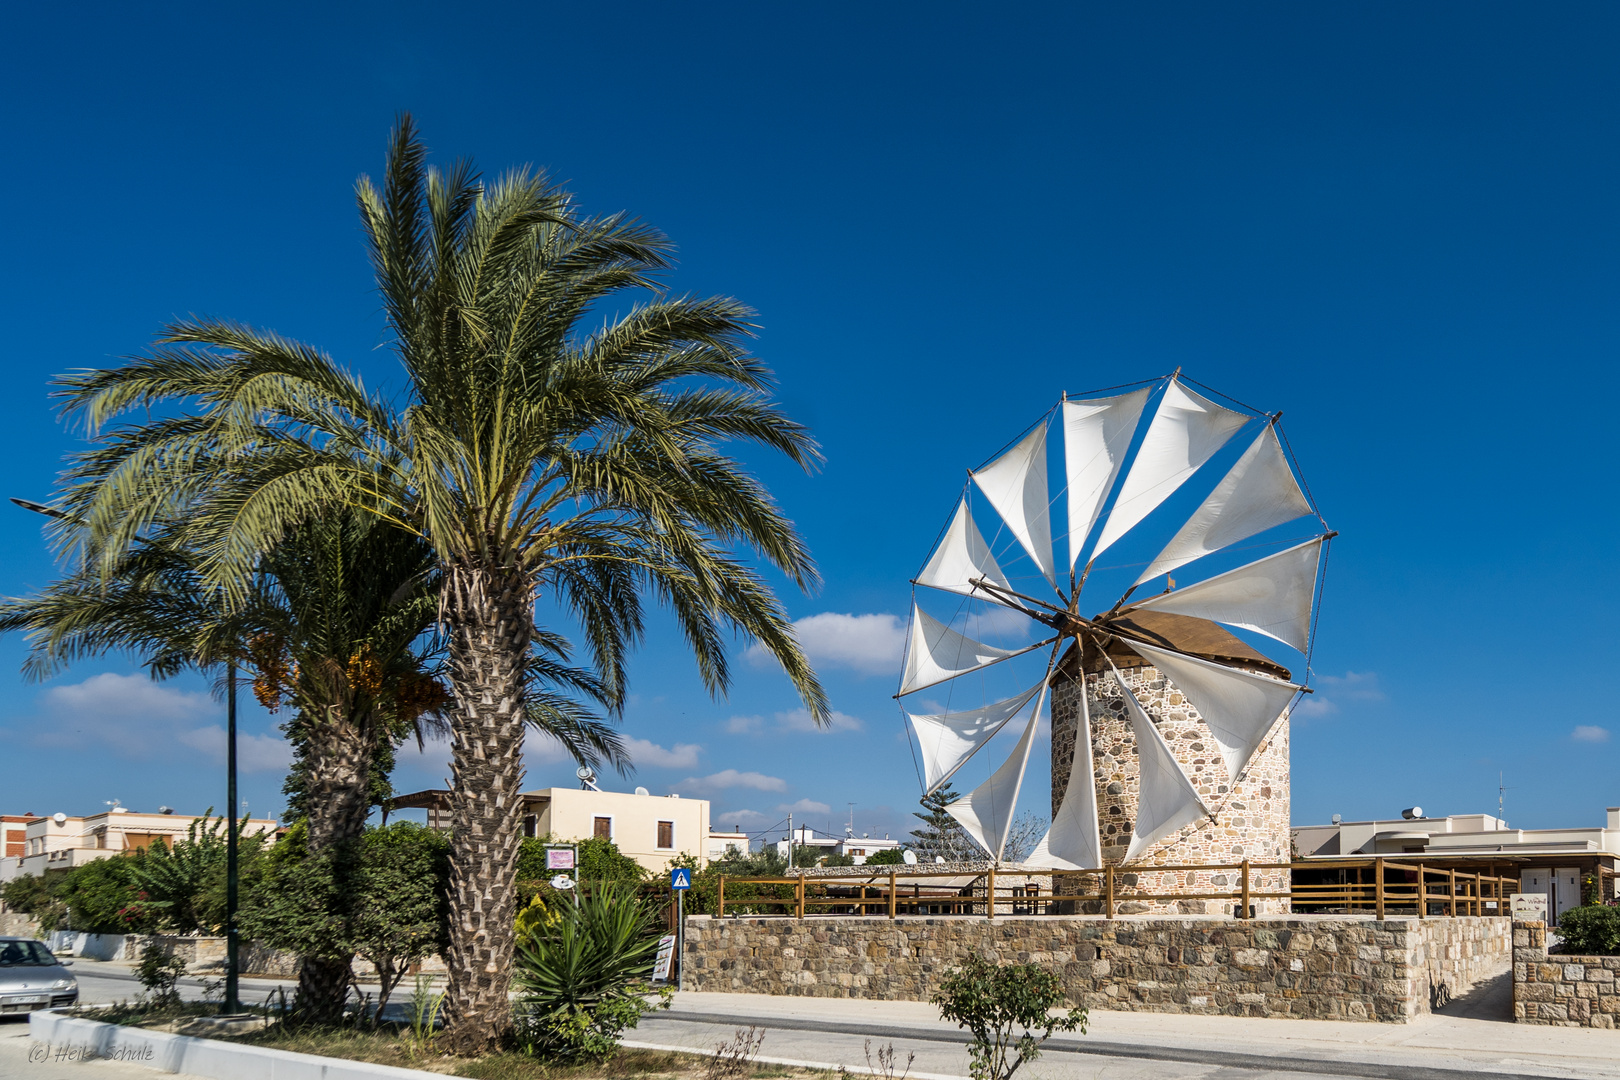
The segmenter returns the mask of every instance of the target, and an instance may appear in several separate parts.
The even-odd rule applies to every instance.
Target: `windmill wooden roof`
[[[1285,679],[1291,679],[1290,671],[1257,651],[1215,622],[1194,617],[1150,610],[1127,610],[1109,619],[1097,618],[1098,622],[1151,643],[1205,659]],[[1131,649],[1127,641],[1115,636],[1107,646],[1107,655],[1117,667],[1151,666],[1150,662]],[[1084,640],[1084,655],[1077,660],[1087,674],[1108,670],[1102,654],[1091,640]],[[1072,677],[1075,671],[1076,649],[1072,644],[1059,665],[1059,669]]]

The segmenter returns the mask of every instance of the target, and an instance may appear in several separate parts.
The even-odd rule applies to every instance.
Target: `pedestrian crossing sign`
[[[673,868],[671,872],[671,889],[676,890],[687,890],[691,888],[691,871],[686,868]]]

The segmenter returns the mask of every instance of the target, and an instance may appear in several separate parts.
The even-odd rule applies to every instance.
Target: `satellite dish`
[[[650,796],[650,790],[643,786],[637,786],[634,790],[634,794],[640,796]]]
[[[902,852],[902,859],[905,865],[916,865],[918,861],[915,853],[909,849]]]
[[[941,856],[936,855],[934,860],[936,864],[943,864],[946,860]]]
[[[64,824],[67,819],[66,813],[58,812],[52,816],[52,820],[59,826]]]

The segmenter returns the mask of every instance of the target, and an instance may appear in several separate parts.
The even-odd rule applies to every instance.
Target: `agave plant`
[[[554,1058],[604,1060],[614,1052],[623,1029],[635,1027],[641,1015],[654,1006],[649,980],[658,943],[658,911],[631,886],[617,883],[599,883],[576,904],[560,903],[543,919],[524,920],[516,946],[513,984],[519,995],[513,1009],[519,1042],[528,1053]]]

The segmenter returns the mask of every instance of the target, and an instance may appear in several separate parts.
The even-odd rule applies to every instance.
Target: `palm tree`
[[[254,693],[273,713],[289,703],[294,714],[285,726],[297,752],[296,768],[310,851],[339,847],[361,836],[379,784],[372,765],[404,738],[440,728],[447,695],[421,642],[436,613],[434,562],[425,544],[373,517],[350,514],[312,520],[292,530],[264,560],[246,601],[230,608],[196,573],[195,559],[176,542],[173,525],[148,531],[157,538],[127,551],[110,579],[81,569],[35,596],[0,602],[0,632],[25,631],[34,642],[24,670],[37,679],[54,674],[74,659],[121,649],[140,655],[154,678],[167,677],[187,668],[215,671],[231,658],[254,672]],[[583,762],[622,761],[618,735],[571,701],[568,708],[548,711],[544,702],[533,710],[534,719]],[[299,973],[299,1009],[313,1019],[341,1018],[351,977],[347,959],[306,957]],[[566,666],[566,643],[547,642],[552,652],[536,656],[548,680],[590,693],[600,691],[591,675]]]
[[[819,457],[810,435],[769,402],[770,372],[745,349],[752,314],[734,299],[650,296],[588,333],[581,326],[628,290],[653,290],[672,249],[661,233],[621,215],[589,218],[541,174],[517,170],[486,186],[467,162],[435,171],[408,116],[394,130],[383,185],[359,181],[359,205],[394,350],[409,381],[401,404],[381,399],[317,349],[234,323],[195,320],[171,325],[151,352],[120,367],[61,379],[65,409],[103,439],[93,483],[76,483],[65,506],[91,525],[79,538],[89,565],[113,563],[150,519],[186,517],[210,578],[237,595],[247,593],[257,561],[300,524],[341,507],[359,508],[425,540],[435,553],[452,701],[452,918],[445,1036],[452,1049],[482,1050],[508,1029],[518,798],[536,602],[542,596],[578,620],[606,698],[623,702],[625,656],[642,636],[646,595],[672,611],[711,694],[730,686],[726,630],[759,642],[775,656],[818,722],[826,720],[827,700],[772,589],[736,549],[749,548],[804,590],[817,580],[807,548],[761,484],[723,451],[728,441],[758,444],[810,469]],[[129,411],[174,413],[183,405],[192,413],[110,430]]]

